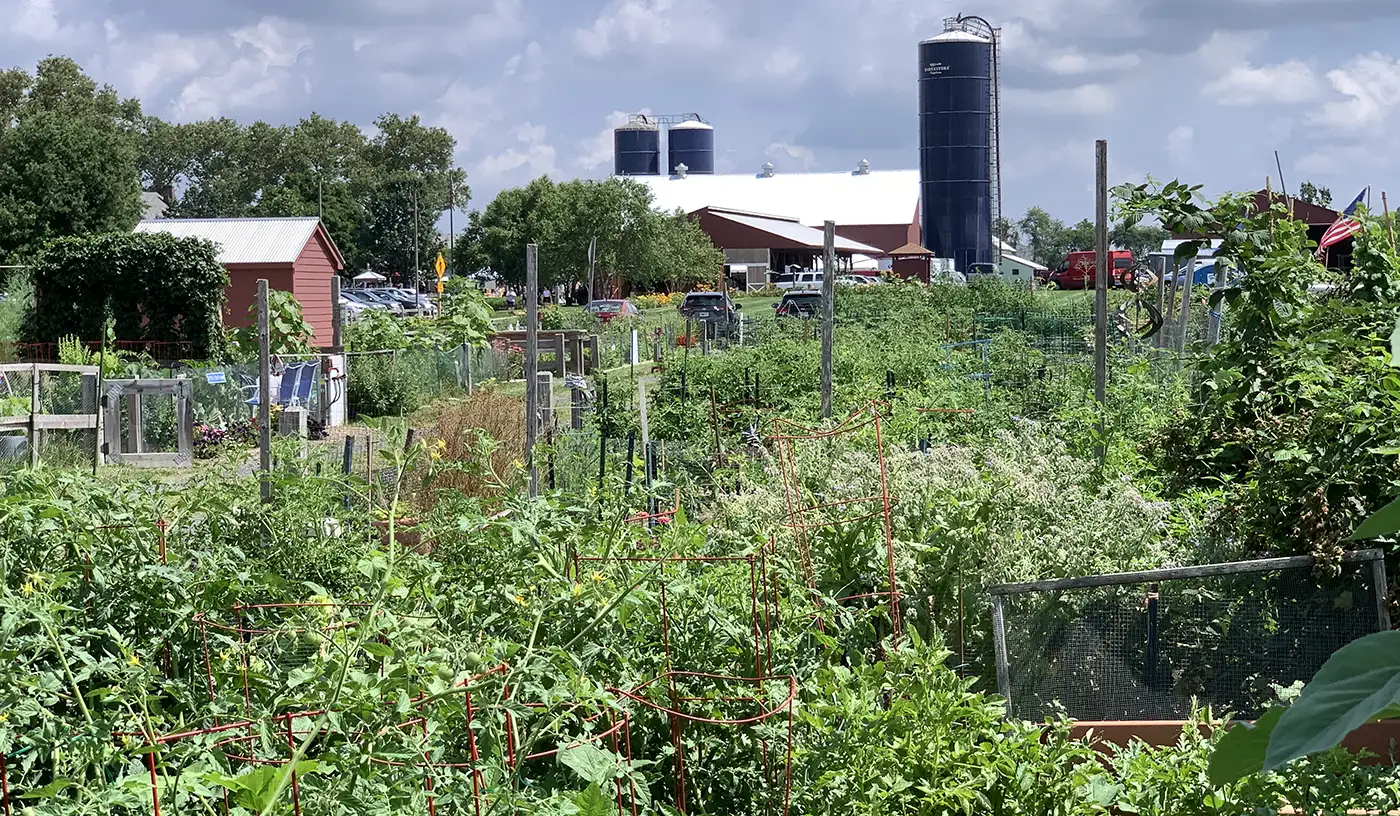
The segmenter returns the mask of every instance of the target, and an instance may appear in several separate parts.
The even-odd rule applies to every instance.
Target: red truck
[[[1049,274],[1049,281],[1063,289],[1094,289],[1096,272],[1096,253],[1092,251],[1071,252],[1067,257],[1065,267]],[[1110,268],[1109,272],[1110,286],[1115,287],[1122,286],[1123,276],[1131,274],[1134,264],[1132,252],[1125,250],[1111,250],[1110,255]]]

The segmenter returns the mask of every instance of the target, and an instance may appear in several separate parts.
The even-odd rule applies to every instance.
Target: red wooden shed
[[[220,249],[219,260],[228,270],[230,277],[225,314],[225,326],[240,327],[251,324],[249,311],[254,303],[257,279],[268,279],[270,288],[292,292],[300,303],[304,317],[314,330],[314,340],[321,345],[330,345],[332,333],[331,279],[345,266],[343,257],[318,217],[295,217],[291,218],[157,219],[141,221],[136,228],[137,232],[165,232],[181,238],[201,238],[215,243]]]

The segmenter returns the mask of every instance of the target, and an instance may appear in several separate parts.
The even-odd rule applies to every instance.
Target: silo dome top
[[[928,43],[939,43],[962,42],[970,43],[991,44],[991,40],[970,32],[959,30],[954,30],[945,32],[936,36],[923,40],[921,44]]]
[[[696,120],[687,120],[671,126],[670,130],[713,130],[714,128],[707,123]]]
[[[650,122],[634,120],[617,127],[616,130],[628,130],[651,131],[658,130],[658,127]]]

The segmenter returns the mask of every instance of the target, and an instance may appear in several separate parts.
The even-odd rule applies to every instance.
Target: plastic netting
[[[1068,716],[1086,721],[1184,719],[1197,703],[1250,719],[1278,698],[1275,688],[1309,680],[1334,651],[1355,639],[1386,627],[1384,566],[1378,549],[1350,554],[1336,576],[1326,576],[1306,558],[1221,565],[1235,572],[1078,588],[991,588],[1001,603],[1004,632],[998,632],[998,646],[1005,648],[1006,664],[1002,685],[1013,715],[1033,720],[1062,709]]]

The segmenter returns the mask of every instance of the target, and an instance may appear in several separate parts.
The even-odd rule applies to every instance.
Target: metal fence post
[[[526,343],[524,365],[524,374],[526,398],[525,458],[529,473],[529,493],[532,498],[538,496],[538,473],[534,459],[534,449],[537,438],[539,418],[538,393],[536,388],[538,369],[538,287],[537,244],[531,243],[526,246],[526,285],[525,289],[526,311]]]
[[[271,416],[270,347],[269,304],[269,282],[265,279],[259,279],[256,284],[257,328],[259,351],[259,438],[261,483],[260,488],[262,502],[270,502],[272,497],[271,468]]]
[[[835,221],[826,220],[824,224],[824,273],[822,285],[821,364],[821,419],[830,419],[833,411],[833,366],[834,344],[834,304],[836,269],[835,240]]]

